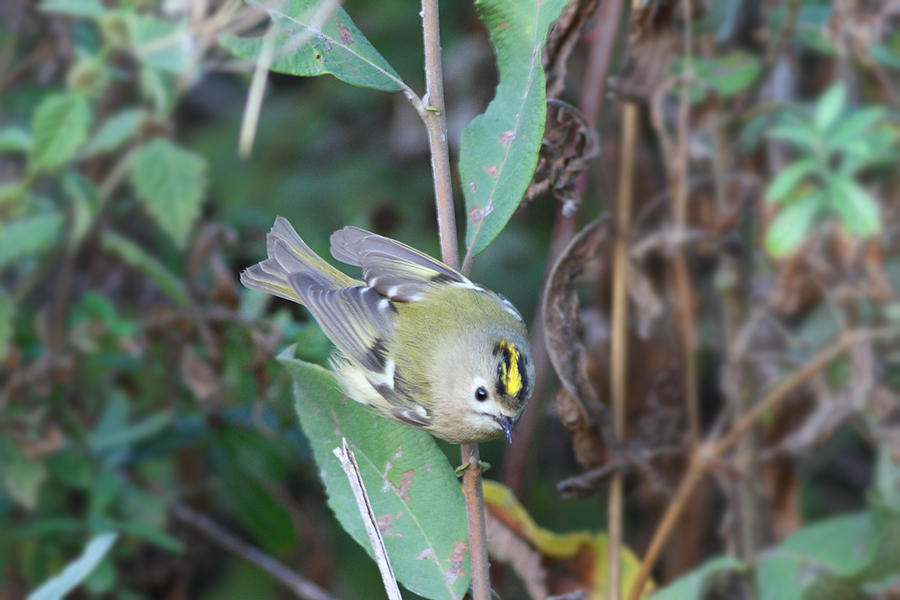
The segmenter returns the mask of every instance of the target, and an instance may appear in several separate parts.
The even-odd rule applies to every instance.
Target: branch
[[[632,102],[624,106],[624,124],[622,134],[622,158],[620,166],[616,212],[616,232],[614,255],[611,358],[612,362],[611,391],[613,419],[616,438],[620,440],[624,439],[627,396],[627,371],[628,271],[629,262],[628,249],[630,236],[634,165],[637,123],[637,108]],[[624,474],[620,471],[613,474],[608,511],[609,529],[609,599],[614,600],[621,598],[621,562]]]
[[[315,584],[301,576],[276,559],[257,548],[243,541],[226,529],[206,516],[183,504],[175,504],[172,508],[172,514],[179,520],[192,527],[224,548],[256,565],[294,593],[299,598],[303,600],[337,600]]]
[[[425,109],[420,112],[428,132],[435,191],[436,208],[442,258],[443,262],[453,268],[459,268],[459,260],[450,168],[442,77],[438,0],[422,0],[426,84]],[[462,464],[467,466],[463,473],[463,487],[466,503],[472,573],[472,585],[474,600],[491,600],[486,533],[486,523],[482,484],[482,469],[478,444],[462,444],[461,449]]]

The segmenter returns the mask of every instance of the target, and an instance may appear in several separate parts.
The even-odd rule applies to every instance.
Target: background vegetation
[[[651,569],[662,598],[892,598],[900,596],[900,454],[897,345],[898,90],[900,31],[892,2],[658,0],[631,10],[627,2],[576,0],[563,13],[543,52],[548,96],[573,106],[551,104],[537,174],[524,205],[474,263],[472,277],[509,297],[532,324],[540,384],[512,447],[498,441],[481,448],[492,478],[506,484],[525,509],[496,510],[511,536],[494,529],[492,583],[502,598],[542,597],[582,589],[593,598],[607,597],[608,570],[598,557],[623,543],[643,560],[641,576],[626,552],[626,587]],[[350,86],[332,77],[270,76],[251,157],[238,157],[238,138],[253,66],[220,47],[223,34],[259,32],[259,13],[240,3],[64,0],[11,0],[0,9],[0,598],[23,598],[82,554],[96,560],[77,597],[174,598],[309,597],[309,581],[339,598],[381,598],[381,581],[369,557],[340,526],[328,506],[311,445],[298,429],[289,375],[273,357],[293,343],[298,358],[324,364],[330,343],[300,307],[240,289],[236,274],[265,254],[264,234],[280,214],[323,256],[331,232],[347,224],[365,227],[438,255],[427,133],[404,95]],[[456,165],[462,131],[494,96],[499,70],[475,6],[453,2],[440,7],[450,150]],[[413,90],[425,90],[418,4],[353,0],[343,5],[363,34]],[[608,499],[623,496],[623,536],[554,538],[549,531],[607,531]],[[255,547],[290,569],[279,581],[239,553]],[[620,436],[610,437],[603,406],[622,398]],[[544,291],[560,312],[541,315]],[[473,218],[458,202],[459,224]]]

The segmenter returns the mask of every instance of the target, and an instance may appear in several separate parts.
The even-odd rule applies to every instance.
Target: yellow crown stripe
[[[505,342],[501,342],[501,347],[506,350],[505,357],[506,359],[502,365],[501,380],[505,388],[508,395],[515,396],[520,392],[523,386],[523,382],[521,374],[518,367],[520,354],[516,346]]]

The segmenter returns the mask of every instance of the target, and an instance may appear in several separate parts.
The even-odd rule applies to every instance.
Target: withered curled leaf
[[[544,137],[542,141],[538,162],[533,179],[524,197],[526,202],[548,191],[558,200],[564,204],[563,211],[566,215],[574,212],[581,200],[576,181],[578,177],[585,169],[590,160],[598,155],[600,151],[598,137],[595,131],[576,108],[564,102],[552,99],[547,101],[547,114]]]
[[[583,327],[579,317],[579,302],[574,280],[583,272],[586,262],[611,243],[612,222],[608,219],[602,218],[591,223],[576,235],[554,265],[544,293],[543,315],[547,349],[551,361],[563,385],[564,392],[558,398],[558,410],[562,422],[573,434],[573,441],[576,457],[585,468],[591,469],[603,464],[608,458],[607,446],[618,453],[618,446],[607,411],[588,376],[588,353],[583,340]]]

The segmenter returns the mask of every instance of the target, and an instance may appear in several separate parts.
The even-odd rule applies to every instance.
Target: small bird
[[[476,284],[452,268],[400,242],[353,227],[345,227],[331,235],[331,255],[341,262],[362,268],[364,281],[353,279],[317,256],[302,240],[286,219],[278,217],[267,238],[267,259],[243,271],[240,279],[245,286],[305,305],[337,350],[329,363],[348,396],[387,417],[421,429],[453,444],[485,442],[505,436],[511,443],[512,432],[533,391],[535,373],[523,319],[513,305],[502,296]]]

